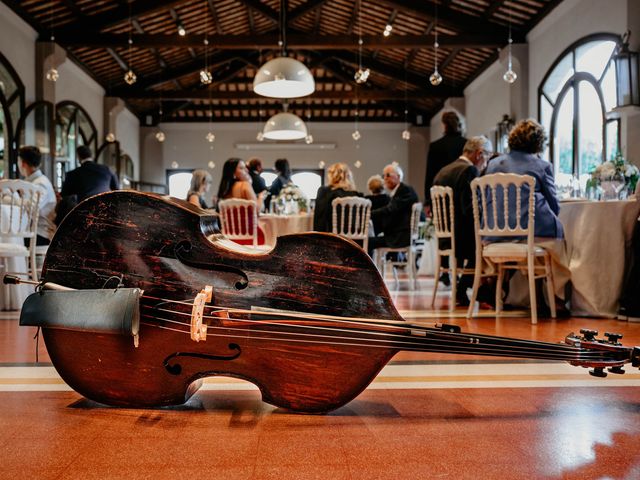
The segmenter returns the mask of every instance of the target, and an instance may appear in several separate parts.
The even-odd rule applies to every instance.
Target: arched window
[[[15,137],[16,127],[21,116],[25,108],[25,88],[17,73],[7,59],[0,52],[0,178],[7,178],[10,176],[17,175],[17,170],[11,165],[15,163]]]
[[[578,177],[583,188],[590,174],[600,163],[615,156],[620,147],[620,125],[618,119],[611,118],[610,114],[616,105],[616,72],[613,57],[620,38],[615,34],[598,34],[581,39],[563,52],[546,74],[538,90],[539,106],[539,119],[549,135],[549,144],[545,157],[553,163],[556,182],[559,186],[569,186],[573,176]]]

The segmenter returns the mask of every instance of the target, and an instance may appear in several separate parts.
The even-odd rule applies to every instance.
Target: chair
[[[534,243],[535,221],[535,179],[527,175],[498,173],[474,179],[471,183],[476,244],[476,270],[474,280],[472,297],[467,316],[471,318],[480,283],[482,266],[481,257],[497,266],[496,304],[496,315],[499,316],[502,310],[502,286],[505,269],[519,270],[527,274],[528,278],[531,308],[531,324],[537,324],[536,286],[534,281],[539,278],[546,278],[548,299],[552,318],[556,317],[552,271],[549,252]],[[492,241],[495,238],[520,240],[516,237],[526,237],[526,243]],[[525,215],[520,214],[524,201],[528,201],[528,208]],[[483,244],[480,237],[490,237],[492,242]],[[543,258],[544,265],[535,265],[536,258]],[[482,209],[482,221],[479,215]],[[503,211],[498,210],[500,204]]]
[[[41,191],[32,183],[20,180],[1,180],[0,185],[0,237],[0,258],[2,258],[5,273],[27,274],[32,281],[38,282],[38,270],[36,264],[36,241],[39,206]],[[24,257],[27,265],[27,272],[9,272],[8,259]],[[28,248],[24,244],[24,239],[30,239]]]
[[[251,200],[235,199],[220,200],[218,204],[219,217],[222,234],[234,242],[245,245],[258,246],[258,222],[256,202]]]
[[[360,197],[350,196],[346,197],[337,198],[332,201],[332,233],[336,234],[349,239],[363,241],[363,249],[367,252],[371,210],[371,201]]]
[[[450,310],[454,310],[456,304],[457,274],[470,275],[476,272],[475,268],[458,268],[455,245],[455,216],[453,192],[452,187],[434,186],[430,189],[430,193],[432,204],[432,215],[437,243],[436,266],[434,277],[434,285],[431,306],[434,306],[438,288],[439,278],[443,273],[451,273],[451,291]],[[449,256],[449,268],[442,267],[441,260],[443,256]],[[441,248],[441,243],[450,244],[449,248]],[[446,240],[442,243],[440,240]]]
[[[420,218],[423,208],[422,203],[417,202],[412,205],[412,212],[410,224],[410,245],[398,248],[384,247],[375,249],[374,256],[374,261],[384,279],[386,275],[386,266],[390,264],[393,268],[393,272],[397,287],[399,283],[396,268],[399,266],[409,267],[408,272],[411,290],[415,289],[417,276],[416,259],[418,254],[421,253],[424,246],[424,239],[420,231]],[[387,253],[404,253],[406,260],[387,261]]]

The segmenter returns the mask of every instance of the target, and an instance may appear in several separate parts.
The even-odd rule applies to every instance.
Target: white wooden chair
[[[256,202],[251,200],[237,199],[219,200],[218,207],[219,217],[222,234],[231,240],[244,244],[253,246],[254,248],[258,246],[258,219]]]
[[[367,252],[371,210],[371,201],[362,197],[350,196],[346,197],[337,198],[332,201],[332,233],[354,240],[361,240],[363,243],[363,249]]]
[[[453,190],[451,187],[433,186],[430,191],[432,206],[432,215],[437,243],[436,263],[436,267],[434,275],[434,285],[431,306],[434,306],[438,288],[439,278],[443,273],[451,273],[451,297],[449,309],[454,311],[456,304],[456,300],[457,278],[458,274],[465,275],[471,275],[475,274],[475,268],[458,268],[457,264],[455,244],[455,216]],[[442,267],[442,257],[449,256],[449,268]],[[441,248],[440,243],[449,244],[449,248]],[[440,240],[445,240],[445,242],[440,242]]]
[[[1,210],[0,221],[0,252],[5,273],[25,275],[34,281],[38,282],[38,269],[36,265],[36,235],[41,191],[32,183],[20,180],[1,180],[0,185],[0,206]],[[26,272],[9,271],[9,258],[25,257],[26,267]],[[24,246],[24,239],[29,239],[29,247]]]
[[[502,286],[505,269],[519,270],[528,276],[531,316],[531,324],[537,324],[536,286],[534,281],[538,278],[545,278],[550,309],[552,318],[556,317],[553,280],[549,252],[534,243],[535,221],[535,179],[527,175],[498,173],[474,179],[471,183],[476,244],[476,268],[471,301],[467,315],[468,319],[472,317],[482,272],[482,257],[497,266],[496,305],[496,315],[500,316],[502,309]],[[527,215],[521,215],[521,208],[524,201],[528,202]],[[516,240],[502,242],[493,240],[493,236]],[[492,237],[492,242],[482,244],[482,237]],[[544,265],[536,265],[536,258],[543,258]],[[515,237],[526,237],[526,242],[519,242]]]
[[[374,254],[374,261],[384,279],[386,276],[386,266],[390,264],[393,268],[393,272],[397,287],[399,287],[399,282],[396,269],[399,266],[405,266],[408,272],[410,289],[415,289],[417,277],[416,259],[418,255],[424,247],[424,241],[420,242],[420,218],[423,207],[422,203],[417,202],[412,205],[412,211],[410,223],[410,246],[398,248],[383,247],[375,249]],[[387,261],[387,253],[404,253],[406,260]]]

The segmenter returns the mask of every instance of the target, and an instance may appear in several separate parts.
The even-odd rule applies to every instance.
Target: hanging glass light
[[[318,168],[323,169],[325,166],[326,165],[324,161],[320,161],[318,164]]]
[[[155,137],[158,142],[162,143],[165,141],[166,137],[166,136],[163,131],[158,131],[155,135]]]
[[[55,82],[59,79],[59,73],[56,68],[51,67],[53,68],[48,69],[45,76],[48,81]]]
[[[109,132],[106,136],[105,138],[107,142],[112,143],[116,140],[115,134],[111,132]]]
[[[133,71],[132,70],[128,70],[125,74],[124,76],[124,80],[128,85],[132,85],[133,84],[137,81],[137,77]]]
[[[438,21],[437,6],[437,2],[435,5],[435,16],[434,33],[435,37],[434,46],[434,72],[430,75],[429,80],[433,86],[437,86],[441,84],[443,79],[438,70],[438,50],[439,46],[438,39],[438,32],[437,27]]]
[[[503,78],[504,81],[512,85],[517,79],[517,74],[513,71],[512,64],[512,44],[513,42],[511,32],[511,11],[509,8],[509,27],[508,50],[508,70],[504,73]]]
[[[370,70],[367,68],[365,69],[359,68],[356,73],[355,72],[354,78],[357,84],[365,84],[368,79],[370,74]]]
[[[314,140],[312,135],[310,134],[308,134],[305,138],[305,143],[308,144],[312,144]]]
[[[353,140],[357,141],[361,139],[361,133],[356,129],[352,134],[352,136]]]
[[[215,140],[215,135],[212,131],[208,132],[206,136],[206,139],[209,143],[213,143]]]
[[[208,166],[210,169],[214,169],[215,167],[215,163],[212,161],[210,161],[208,162]]]
[[[354,75],[354,79],[357,84],[362,84],[366,83],[368,79],[371,71],[367,68],[363,68],[362,61],[362,51],[363,43],[362,36],[360,15],[361,11],[361,0],[358,0],[357,9],[358,7],[358,69]]]
[[[210,71],[206,69],[204,69],[199,72],[200,82],[204,85],[208,85],[212,83],[212,75]]]
[[[256,140],[260,142],[264,141],[264,135],[262,131],[259,131],[256,136]]]
[[[360,160],[356,160],[354,163],[354,167],[356,168],[360,168],[362,166],[362,162]]]
[[[405,128],[402,133],[402,139],[408,141],[409,139],[410,141],[411,135],[409,130]]]
[[[171,164],[171,168],[175,169],[179,168],[179,163],[177,161],[173,161]]]

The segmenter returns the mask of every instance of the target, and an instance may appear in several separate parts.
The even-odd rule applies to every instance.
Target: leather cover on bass
[[[139,330],[139,300],[143,290],[136,288],[120,288],[118,289],[81,290],[66,291],[44,290],[31,294],[25,301],[21,311],[20,320],[20,326],[33,326],[90,332],[129,335],[137,335]]]

